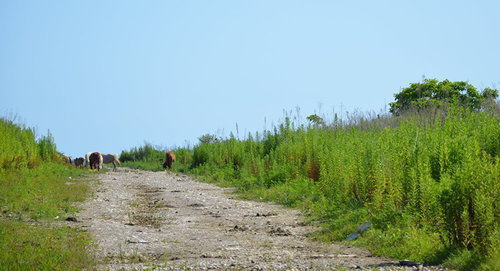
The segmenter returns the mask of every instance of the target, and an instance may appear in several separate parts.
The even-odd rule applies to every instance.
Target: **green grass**
[[[71,213],[77,212],[72,203],[84,200],[88,192],[88,181],[81,180],[81,174],[88,174],[87,171],[74,168],[70,166],[48,162],[41,165],[33,169],[25,169],[0,173],[0,184],[4,189],[0,190],[0,212],[4,216],[15,217],[21,220],[32,220],[49,219]]]
[[[35,140],[35,135],[33,130],[25,127],[21,127],[6,119],[0,118],[0,170],[9,169],[17,169],[27,167],[33,167],[40,163],[40,154],[38,146]]]
[[[128,151],[122,151],[120,157],[120,161],[122,161],[122,166],[139,169],[153,171],[163,171],[163,164],[165,161],[166,150],[159,150],[146,142],[144,146],[133,148]],[[176,161],[173,165],[171,170],[178,172],[188,172],[192,159],[192,151],[186,148],[175,148]]]
[[[93,262],[89,250],[90,238],[88,234],[80,230],[56,225],[55,221],[61,221],[77,212],[74,203],[83,201],[87,197],[90,179],[82,179],[81,174],[89,174],[89,171],[73,168],[67,165],[47,162],[35,168],[4,172],[0,174],[0,236],[0,270],[79,270],[83,268],[91,269]]]
[[[90,180],[81,176],[93,174],[87,170],[76,168],[70,165],[64,164],[60,153],[58,153],[52,137],[50,133],[36,141],[32,129],[22,127],[0,118],[0,252],[0,270],[71,270],[92,269],[94,262],[90,250],[91,239],[87,233],[80,230],[58,225],[57,221],[61,221],[78,211],[75,207],[75,203],[83,201],[88,195]]]
[[[14,221],[4,221],[0,220],[0,270],[73,270],[92,269],[93,263],[93,259],[87,251],[91,241],[88,234],[79,230],[67,227],[59,227],[36,225],[31,225],[26,223]]]
[[[249,136],[241,141],[233,136],[226,139],[200,142],[190,153],[183,149],[185,160],[175,162],[173,170],[180,169],[225,186],[234,186],[248,198],[270,200],[289,206],[303,209],[310,216],[310,220],[323,225],[323,231],[313,237],[323,241],[346,242],[371,249],[375,253],[402,259],[409,259],[429,264],[444,263],[461,270],[493,268],[498,257],[498,219],[500,212],[497,208],[500,188],[499,176],[500,116],[496,114],[469,112],[458,109],[451,109],[446,112],[424,112],[417,115],[372,119],[352,118],[348,121],[335,120],[330,125],[318,124],[307,126],[294,124],[287,118],[272,130]],[[358,240],[348,242],[344,239],[366,220],[373,224]],[[454,256],[466,250],[471,256],[462,261],[456,260],[467,258]]]

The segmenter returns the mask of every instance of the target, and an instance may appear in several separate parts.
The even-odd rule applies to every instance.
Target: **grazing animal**
[[[74,161],[75,166],[79,168],[83,168],[84,160],[84,158],[80,157],[79,158],[75,158]]]
[[[63,156],[64,160],[67,164],[71,164],[72,162],[71,157],[69,156],[64,156],[64,158]]]
[[[102,154],[103,159],[103,163],[106,164],[113,163],[113,167],[114,165],[113,171],[116,171],[117,163],[118,165],[122,164],[120,162],[117,154]]]
[[[103,159],[102,155],[98,152],[94,152],[90,154],[89,161],[90,169],[95,169],[99,170],[102,169],[103,163]]]
[[[175,159],[175,154],[172,152],[166,152],[166,160],[164,164],[163,163],[163,167],[164,169],[168,168],[170,169],[172,165],[172,163],[175,161],[176,157]]]
[[[87,154],[86,152],[85,159],[85,166],[89,166],[90,164],[90,158],[89,160],[91,153],[92,155],[92,152],[88,152]]]

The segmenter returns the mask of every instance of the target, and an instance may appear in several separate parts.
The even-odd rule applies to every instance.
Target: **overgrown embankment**
[[[172,169],[194,173],[223,184],[237,187],[249,197],[275,201],[289,206],[304,208],[314,221],[322,223],[324,230],[315,237],[325,241],[342,241],[363,222],[370,221],[373,225],[353,243],[371,249],[374,253],[429,263],[444,263],[451,267],[465,270],[476,269],[499,269],[498,262],[500,242],[498,201],[500,188],[499,175],[500,119],[498,114],[475,113],[458,111],[453,112],[367,120],[359,119],[348,123],[338,120],[328,125],[317,122],[313,125],[296,127],[287,119],[271,131],[248,136],[243,141],[233,137],[222,140],[215,137],[205,137],[191,152],[184,149],[177,151],[179,158]],[[156,160],[152,163],[140,155],[134,160],[143,165],[149,164],[152,169],[161,169],[161,163]],[[156,159],[162,159],[164,154],[149,146]],[[121,155],[139,154],[138,149]]]
[[[90,239],[86,233],[67,227],[54,225],[56,221],[64,220],[70,214],[76,211],[72,203],[84,200],[88,189],[87,185],[80,178],[83,171],[64,164],[61,156],[57,151],[53,138],[50,133],[36,141],[33,129],[18,126],[11,121],[0,118],[0,270],[79,270],[83,268],[91,268],[93,260],[87,250]]]

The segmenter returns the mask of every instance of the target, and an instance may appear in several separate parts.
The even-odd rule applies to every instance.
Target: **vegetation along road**
[[[499,90],[485,89],[480,92],[466,82],[427,80],[413,84],[395,95],[396,101],[390,104],[391,115],[363,116],[351,115],[327,121],[317,115],[307,116],[308,124],[289,116],[270,130],[241,137],[231,134],[227,139],[209,134],[201,136],[195,146],[168,150],[148,144],[120,153],[121,167],[115,172],[90,170],[67,163],[50,133],[37,139],[34,130],[11,119],[0,118],[0,270],[204,270],[208,269],[229,270],[440,270],[444,267],[459,270],[499,270],[500,240],[498,203],[500,187],[500,105],[497,100]],[[174,151],[176,159],[166,165],[167,171],[161,166],[167,159],[165,151]],[[363,232],[358,238],[345,239],[357,231]]]

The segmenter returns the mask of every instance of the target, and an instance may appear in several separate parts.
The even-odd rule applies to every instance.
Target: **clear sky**
[[[239,128],[240,137],[245,133],[260,131],[283,118],[283,112],[299,108],[302,116],[318,113],[327,115],[334,111],[381,111],[394,99],[392,95],[413,82],[420,82],[423,77],[469,82],[480,89],[487,87],[500,88],[500,1],[327,1],[219,0],[187,1],[41,1],[1,0],[0,5],[0,115],[18,115],[26,125],[37,128],[38,134],[45,134],[50,128],[59,150],[74,157],[93,151],[118,153],[147,142],[168,147],[196,143],[199,136],[208,133],[227,135]]]

